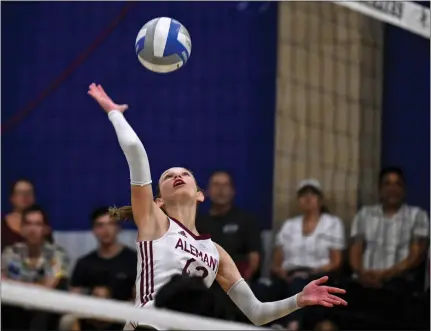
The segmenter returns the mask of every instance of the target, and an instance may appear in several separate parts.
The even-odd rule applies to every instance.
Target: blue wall
[[[409,203],[419,206],[429,211],[430,207],[430,45],[429,40],[392,26],[387,25],[385,31],[384,78],[383,112],[382,125],[382,166],[396,165],[402,167],[406,174],[408,185],[408,192],[407,199]]]
[[[191,168],[202,186],[213,169],[226,168],[232,171],[238,186],[238,203],[261,216],[263,228],[271,225],[274,112],[275,108],[276,4],[241,6],[237,3],[221,3],[135,2],[127,4],[118,2],[56,2],[34,3],[2,3],[2,174],[3,178],[2,203],[7,203],[7,184],[21,176],[33,179],[38,189],[38,199],[50,212],[54,228],[64,230],[88,228],[88,213],[97,204],[129,204],[129,182],[127,164],[116,140],[114,132],[106,116],[86,94],[88,85],[94,81],[102,84],[116,101],[130,105],[127,116],[146,146],[150,158],[154,180],[169,166],[182,165]],[[193,47],[190,61],[180,71],[167,75],[159,75],[148,72],[139,63],[134,54],[134,43],[137,32],[146,21],[159,16],[173,17],[185,24],[191,35]]]

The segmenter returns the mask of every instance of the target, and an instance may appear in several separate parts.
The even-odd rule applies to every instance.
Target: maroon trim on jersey
[[[169,218],[173,221],[178,225],[191,236],[192,236],[193,239],[198,240],[206,240],[211,238],[210,234],[206,234],[196,235],[193,233],[186,227],[180,222],[174,218],[173,218],[169,216]]]
[[[154,286],[154,272],[153,249],[153,241],[144,241],[139,243],[139,247],[141,259],[141,269],[140,292],[140,296],[141,304],[144,305],[149,301],[153,300]]]

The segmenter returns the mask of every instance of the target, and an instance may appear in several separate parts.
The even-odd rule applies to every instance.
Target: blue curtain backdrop
[[[382,165],[387,166],[393,165],[402,167],[405,171],[407,179],[408,191],[407,199],[409,203],[419,206],[430,212],[430,40],[423,38],[393,26],[387,25],[385,33],[384,84],[382,130]],[[429,2],[419,2],[429,8]]]
[[[92,208],[100,204],[129,204],[129,178],[127,165],[112,128],[105,115],[86,94],[88,85],[94,81],[102,84],[115,101],[129,104],[128,118],[146,146],[151,162],[153,178],[156,182],[162,171],[171,166],[183,165],[192,169],[201,185],[205,185],[211,171],[220,168],[230,170],[236,180],[238,204],[254,212],[262,219],[262,228],[271,226],[271,211],[274,113],[275,109],[276,4],[145,2],[44,2],[12,3],[2,3],[2,204],[7,205],[7,184],[22,175],[35,181],[39,202],[48,209],[55,230],[83,230],[89,228],[88,214]],[[190,61],[180,71],[167,75],[159,75],[148,72],[139,63],[134,54],[135,37],[142,25],[152,18],[161,16],[173,17],[183,23],[191,34],[193,46]]]

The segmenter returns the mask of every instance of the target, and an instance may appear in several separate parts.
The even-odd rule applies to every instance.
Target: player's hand
[[[321,285],[328,280],[328,276],[323,277],[313,281],[306,285],[302,291],[297,298],[297,303],[299,307],[302,307],[314,305],[320,305],[326,307],[332,307],[335,305],[347,305],[346,301],[333,294],[344,294],[347,292],[343,289]]]
[[[126,105],[120,105],[113,102],[112,100],[106,93],[101,85],[97,85],[93,82],[89,87],[88,93],[102,108],[106,113],[108,113],[113,110],[117,110],[121,112],[124,112],[129,107]]]

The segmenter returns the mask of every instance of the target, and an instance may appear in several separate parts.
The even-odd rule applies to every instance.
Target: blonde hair
[[[133,214],[132,207],[130,206],[124,206],[119,208],[115,207],[110,207],[109,210],[109,215],[112,219],[116,221],[120,221],[133,220]]]

